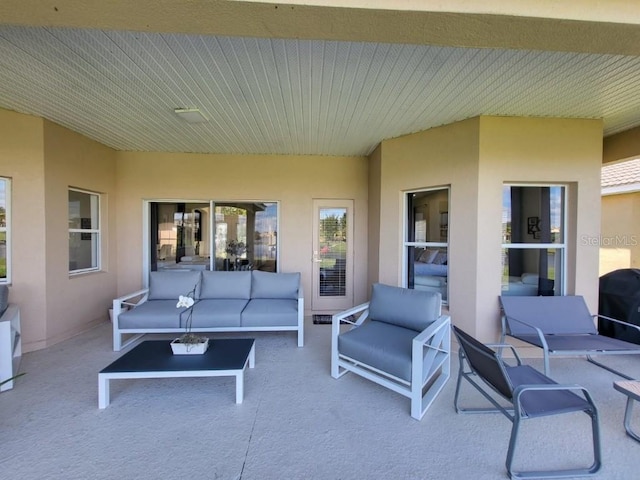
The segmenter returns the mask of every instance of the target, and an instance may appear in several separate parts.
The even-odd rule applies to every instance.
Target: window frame
[[[503,236],[501,246],[501,251],[506,250],[533,250],[552,249],[561,254],[560,262],[559,264],[562,270],[560,273],[560,281],[557,285],[558,290],[556,294],[558,296],[566,295],[567,261],[567,256],[568,248],[567,239],[569,184],[563,183],[530,183],[504,182],[501,188],[510,187],[529,187],[533,188],[550,187],[558,187],[562,188],[562,205],[561,222],[562,242],[538,243],[527,242],[511,243],[505,243]],[[501,212],[504,217],[504,202],[503,200]],[[501,278],[501,290],[504,285]]]
[[[96,265],[88,268],[80,268],[73,270],[69,269],[69,276],[75,276],[100,271],[102,268],[102,211],[102,196],[100,193],[84,189],[73,187],[68,187],[67,192],[67,197],[71,191],[85,194],[96,197],[97,201],[96,211],[97,217],[97,228],[68,228],[68,234],[77,233],[81,233],[96,234],[96,248],[95,252],[96,260]],[[70,219],[68,213],[68,223]],[[67,198],[67,206],[69,204]],[[71,241],[69,235],[69,242]]]
[[[5,226],[0,226],[0,233],[5,232],[5,249],[6,271],[5,278],[0,278],[0,284],[11,284],[12,263],[11,260],[11,214],[11,189],[12,185],[11,178],[2,176],[0,176],[0,181],[5,182]]]

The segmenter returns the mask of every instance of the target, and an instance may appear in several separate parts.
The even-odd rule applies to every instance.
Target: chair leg
[[[640,436],[634,432],[631,425],[634,400],[635,399],[628,397],[626,405],[624,420],[624,426],[627,434],[633,439],[640,442]]]
[[[593,453],[594,460],[591,466],[583,469],[552,470],[546,471],[513,471],[513,459],[515,452],[520,423],[523,418],[518,408],[513,421],[512,431],[509,444],[506,461],[506,466],[509,477],[513,479],[556,478],[584,477],[594,475],[601,469],[601,449],[600,434],[597,410],[584,410],[591,420]]]

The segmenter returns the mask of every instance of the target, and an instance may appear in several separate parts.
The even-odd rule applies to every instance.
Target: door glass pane
[[[318,257],[320,264],[318,284],[320,296],[346,296],[346,290],[347,228],[347,208],[319,208],[319,220]]]
[[[443,302],[448,304],[448,263],[449,192],[449,188],[444,188],[411,193],[407,194],[407,218],[406,233],[407,237],[405,242],[407,251],[407,287],[418,290],[434,291],[441,293]]]

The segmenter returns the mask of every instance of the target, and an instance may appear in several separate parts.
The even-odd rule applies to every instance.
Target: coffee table
[[[640,381],[634,380],[629,380],[627,381],[617,381],[613,384],[615,389],[627,396],[627,400],[624,419],[624,425],[627,435],[640,443],[640,436],[633,431],[631,424],[634,401],[640,401]]]
[[[209,349],[202,355],[174,355],[171,349],[170,342],[165,340],[144,341],[100,371],[98,375],[98,405],[100,409],[106,408],[110,402],[110,381],[114,379],[161,378],[194,377],[236,376],[236,404],[242,403],[244,394],[244,372],[247,366],[254,369],[255,361],[255,339],[209,339]]]

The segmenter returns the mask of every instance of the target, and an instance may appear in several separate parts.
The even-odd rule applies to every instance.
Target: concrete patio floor
[[[329,375],[330,325],[316,325],[307,319],[305,348],[297,348],[293,333],[259,333],[249,336],[256,338],[256,368],[246,372],[244,403],[236,404],[233,378],[122,380],[111,382],[111,405],[103,411],[97,408],[97,372],[122,354],[111,350],[111,329],[108,323],[58,345],[24,355],[21,370],[27,373],[17,381],[14,389],[0,394],[0,476],[13,479],[222,479],[226,480],[311,479],[507,479],[504,463],[511,425],[502,415],[456,415],[453,404],[458,357],[452,358],[452,378],[420,423],[409,416],[409,400],[352,374],[335,380]],[[590,389],[601,414],[603,465],[599,479],[630,479],[640,477],[637,459],[640,445],[625,435],[622,423],[626,398],[611,387],[616,376],[579,358],[552,360],[553,378],[562,383],[578,383]],[[582,413],[525,422],[516,457],[517,468],[565,467],[591,463],[589,418]],[[640,376],[640,357],[618,356],[606,360],[634,376]],[[476,405],[483,401],[468,388],[463,398]],[[540,367],[541,359],[531,359],[527,362]],[[229,334],[218,336],[247,337]]]

